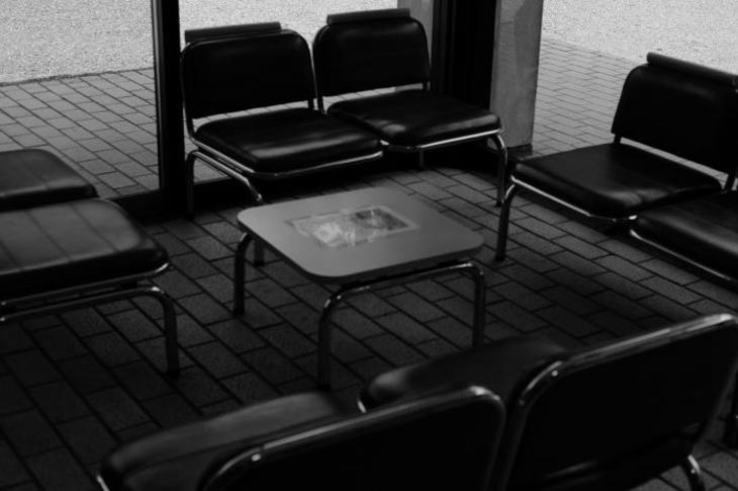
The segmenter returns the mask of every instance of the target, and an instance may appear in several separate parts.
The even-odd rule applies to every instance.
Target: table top
[[[342,284],[435,265],[446,261],[463,259],[477,253],[485,242],[482,236],[438,212],[429,206],[398,191],[387,188],[369,188],[253,207],[239,213],[238,222],[243,231],[264,243],[310,278],[320,282]]]

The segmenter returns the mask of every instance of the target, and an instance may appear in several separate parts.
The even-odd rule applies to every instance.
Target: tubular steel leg
[[[692,491],[705,491],[706,487],[702,475],[701,470],[695,458],[690,454],[685,461],[681,465],[681,466],[687,477]]]
[[[517,185],[513,183],[507,190],[503,201],[498,223],[498,227],[497,248],[495,258],[498,261],[503,261],[506,256],[506,251],[511,207],[512,201],[518,189]]]
[[[254,244],[254,260],[253,265],[259,267],[265,265],[264,252],[264,246],[262,242],[257,239]]]
[[[176,313],[172,299],[164,292],[156,286],[151,286],[146,293],[142,292],[142,294],[146,294],[157,300],[162,307],[164,316],[165,344],[167,363],[167,373],[173,376],[177,376],[180,369],[178,351],[178,328],[176,318]]]
[[[730,411],[726,418],[726,424],[724,437],[724,441],[727,446],[734,449],[738,448],[738,373],[735,379],[731,402]]]
[[[470,272],[475,285],[474,315],[472,333],[472,346],[477,347],[483,343],[486,320],[486,285],[484,279],[484,272],[476,265],[471,263]]]
[[[318,342],[318,386],[323,389],[330,389],[331,385],[331,348],[332,340],[331,315],[336,306],[342,301],[346,290],[340,289],[330,296],[324,304],[319,321]]]
[[[412,271],[352,284],[341,287],[328,298],[325,303],[319,319],[318,344],[318,384],[320,388],[331,389],[331,316],[337,305],[346,298],[371,291],[372,289],[388,287],[405,283],[411,280],[416,280],[454,272],[471,274],[475,283],[475,307],[472,331],[472,345],[476,346],[482,343],[485,329],[486,297],[486,288],[483,271],[472,261],[447,263],[424,269]]]
[[[491,138],[495,144],[498,150],[497,163],[498,167],[497,186],[498,186],[497,193],[497,205],[501,206],[506,199],[505,192],[507,184],[508,160],[509,156],[507,147],[502,138],[501,134],[498,133],[491,136]]]
[[[194,165],[197,157],[191,151],[185,160],[185,169],[186,191],[186,214],[187,218],[192,219],[194,216]]]
[[[244,313],[245,265],[246,251],[252,239],[248,234],[244,234],[239,242],[235,253],[234,262],[233,304],[233,314],[240,315]]]
[[[131,283],[130,287],[110,291],[87,294],[79,297],[56,301],[33,308],[6,313],[0,317],[0,324],[42,315],[62,312],[95,305],[129,299],[140,296],[151,296],[161,304],[164,314],[164,323],[165,343],[167,362],[167,372],[173,375],[179,374],[179,362],[177,350],[177,327],[176,314],[173,302],[169,296],[156,286],[139,286]]]

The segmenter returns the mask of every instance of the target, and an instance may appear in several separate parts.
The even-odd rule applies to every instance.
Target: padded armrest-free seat
[[[276,433],[294,431],[306,426],[334,421],[348,414],[333,397],[315,392],[284,397],[247,407],[219,417],[169,430],[128,443],[105,460],[101,468],[100,477],[109,489],[131,491],[165,489],[183,491],[200,489],[201,479],[211,468],[214,463],[221,461],[240,449],[258,445],[267,437],[274,438]]]
[[[665,249],[689,261],[712,270],[717,275],[738,279],[738,192],[733,191],[717,195],[691,200],[653,209],[640,214],[632,226],[632,232],[639,238],[649,243]]]
[[[246,163],[254,171],[265,175],[284,173],[315,168],[324,163],[358,158],[381,150],[379,142],[373,134],[305,107],[219,120],[204,124],[197,129],[195,136],[197,141],[217,149],[232,159]]]
[[[96,197],[96,192],[93,186],[52,153],[39,149],[24,149],[4,152],[0,152],[0,211],[37,206],[53,203]]]
[[[338,102],[330,106],[329,113],[373,131],[385,141],[411,147],[473,134],[501,130],[500,117],[488,111],[451,98],[420,90],[408,90]]]
[[[165,266],[168,260],[165,251],[143,233],[117,205],[101,199],[90,199],[0,213],[0,228],[3,232],[0,236],[0,298],[18,298],[120,278],[151,273]]]
[[[636,147],[623,144],[604,144],[564,152],[524,161],[517,165],[513,180],[552,196],[566,196],[567,202],[596,216],[625,218],[646,208],[701,195],[720,192],[721,184],[717,179],[687,166],[677,165],[672,161]]]
[[[738,129],[738,76],[692,63],[650,52],[646,63],[631,70],[624,83],[611,128],[614,138],[612,144],[596,145],[532,159],[518,163],[513,162],[508,170],[510,178],[499,219],[496,260],[505,259],[512,200],[521,186],[587,216],[626,226],[641,212],[660,206],[719,193],[732,187],[736,178],[738,155],[736,140]],[[723,185],[706,172],[702,172],[685,161],[725,174],[727,178]]]

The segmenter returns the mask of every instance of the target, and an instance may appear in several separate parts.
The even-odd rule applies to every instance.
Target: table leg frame
[[[472,334],[472,346],[478,346],[483,342],[486,317],[486,287],[483,272],[478,265],[470,261],[454,261],[426,268],[352,283],[340,287],[326,299],[319,319],[318,340],[318,386],[327,389],[331,388],[331,351],[332,341],[331,316],[336,307],[347,298],[378,289],[404,284],[410,281],[454,273],[465,273],[471,276],[475,286]],[[234,265],[233,314],[240,315],[244,313],[246,251],[253,239],[249,234],[243,234],[235,252]],[[259,249],[255,263],[259,263],[262,256],[261,248],[264,245],[257,242],[255,246]]]
[[[483,271],[474,263],[470,261],[447,263],[424,269],[411,271],[395,275],[372,279],[343,286],[331,294],[324,304],[319,320],[318,343],[318,384],[320,388],[331,389],[331,349],[332,341],[331,316],[336,307],[347,298],[378,289],[404,284],[411,280],[415,280],[453,273],[467,273],[472,277],[475,287],[474,314],[472,332],[472,346],[478,346],[483,342],[486,319],[486,288]]]

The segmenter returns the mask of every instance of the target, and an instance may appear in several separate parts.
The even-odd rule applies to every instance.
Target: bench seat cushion
[[[80,199],[90,198],[96,196],[95,188],[55,155],[49,152],[38,149],[26,149],[4,152],[0,152],[0,211],[48,204]]]
[[[306,108],[296,108],[218,120],[202,125],[197,131],[195,136],[198,141],[214,148],[256,172],[263,173],[279,173],[309,169],[329,162],[366,156],[381,150],[379,141],[373,134],[339,120]]]
[[[500,119],[496,115],[484,109],[470,105],[455,99],[420,90],[407,90],[337,102],[329,107],[329,113],[373,131],[382,139],[391,144],[405,146],[414,146],[476,133],[500,130]]]
[[[514,176],[515,181],[532,187],[596,216],[612,218],[625,218],[647,208],[702,195],[719,192],[720,184],[717,179],[686,166],[635,147],[623,144],[602,144],[535,158],[518,164]]]
[[[116,204],[100,199],[90,199],[0,213],[0,282],[0,298],[10,299],[93,283],[152,272],[166,265],[168,261],[166,252],[144,233]]]
[[[652,242],[718,273],[738,279],[738,192],[735,191],[687,201],[653,209],[639,215],[633,226],[633,231],[643,239]]]
[[[483,345],[470,351],[456,353],[440,358],[401,368],[382,374],[369,383],[361,395],[361,401],[367,407],[373,407],[413,397],[445,387],[476,385],[489,389],[498,395],[507,404],[521,383],[556,357],[567,352],[565,347],[545,337],[533,338],[524,338],[520,337]]]
[[[100,476],[111,491],[141,491],[154,489],[183,491],[200,489],[201,479],[216,466],[239,451],[246,450],[266,440],[319,423],[327,423],[339,419],[349,413],[334,399],[326,394],[314,392],[288,396],[257,404],[211,419],[164,431],[126,444],[105,459],[101,468]]]

